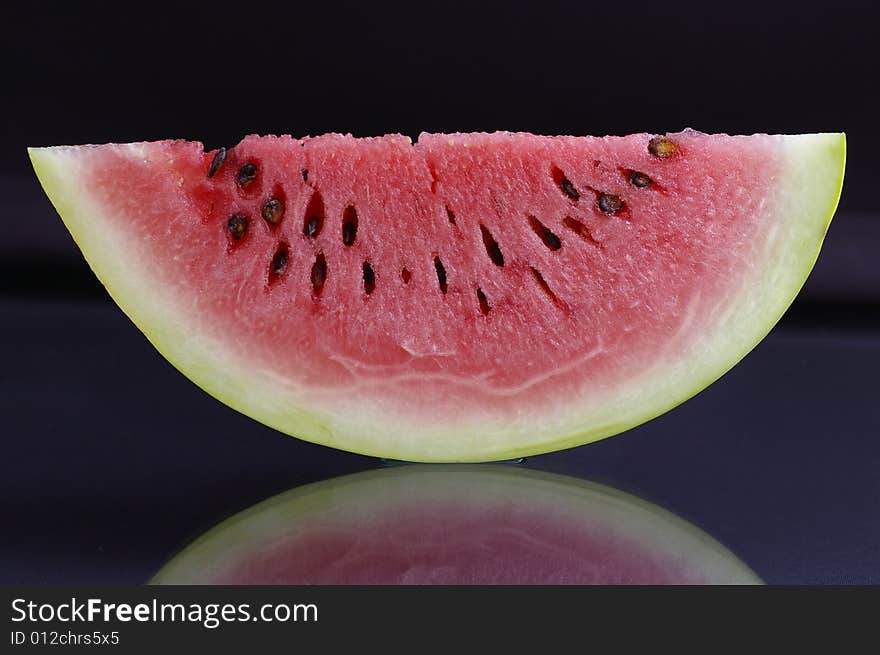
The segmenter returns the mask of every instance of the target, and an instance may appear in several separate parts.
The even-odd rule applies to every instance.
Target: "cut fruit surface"
[[[843,180],[845,141],[843,134],[733,137],[687,131],[662,137],[543,137],[520,133],[422,135],[416,144],[401,136],[248,137],[232,148],[205,153],[200,143],[180,141],[30,149],[31,158],[44,187],[90,264],[118,304],[176,367],[219,400],[270,426],[304,439],[362,453],[413,461],[473,461],[512,458],[567,447],[610,436],[657,416],[699,391],[739,361],[775,324],[807,278],[835,209]]]
[[[166,564],[153,578],[153,584],[755,584],[761,581],[741,560],[698,528],[641,499],[583,480],[506,465],[483,466],[400,466],[347,476],[294,489],[243,511],[204,534]]]

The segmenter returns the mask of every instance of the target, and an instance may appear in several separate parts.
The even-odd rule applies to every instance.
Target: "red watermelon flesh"
[[[153,580],[165,584],[643,584],[755,583],[759,579],[729,551],[693,526],[651,504],[606,487],[571,478],[505,466],[462,468],[404,467],[349,476],[291,491],[243,512],[210,531],[169,562]]]
[[[35,150],[31,153],[43,183],[92,265],[117,301],[175,365],[224,402],[295,436],[366,453],[415,460],[478,460],[525,455],[608,436],[656,415],[699,390],[738,360],[772,325],[794,296],[814,260],[841,188],[843,142],[840,135],[726,137],[687,131],[659,141],[648,135],[600,138],[493,134],[422,135],[416,144],[401,136],[361,139],[333,134],[315,138],[248,137],[222,156],[185,141]]]

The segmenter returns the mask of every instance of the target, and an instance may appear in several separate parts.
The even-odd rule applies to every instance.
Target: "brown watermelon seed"
[[[482,224],[480,224],[482,239],[488,255],[491,260],[496,266],[503,267],[504,265],[504,258],[499,245],[487,228]]]
[[[367,295],[371,294],[375,288],[375,273],[371,265],[368,261],[364,261],[362,266],[364,290]]]
[[[448,289],[447,280],[447,276],[445,268],[439,256],[434,256],[434,264],[438,280],[438,282],[441,293],[446,294]]]
[[[678,150],[678,148],[674,142],[667,137],[663,136],[658,136],[651,138],[648,144],[648,152],[654,156],[663,159],[668,158],[675,154]]]
[[[404,284],[408,284],[410,282],[411,278],[411,272],[405,267],[403,267],[401,271],[401,277]]]
[[[225,161],[227,152],[225,147],[220,147],[217,151],[213,158],[209,168],[208,175],[209,178],[213,177],[220,169]]]
[[[600,210],[609,215],[618,213],[625,205],[624,201],[617,195],[601,193],[598,198],[597,203]]]
[[[481,311],[484,315],[488,314],[491,308],[486,296],[482,289],[478,287],[476,293]]]
[[[280,244],[273,257],[270,270],[273,276],[279,276],[286,270],[289,256],[286,244]]]
[[[343,215],[342,234],[342,240],[344,245],[349,247],[353,245],[356,239],[358,226],[358,215],[354,206],[349,205],[344,211]]]
[[[577,202],[581,196],[572,182],[567,177],[557,166],[553,166],[551,171],[553,179],[565,196]]]
[[[227,230],[232,239],[236,241],[242,239],[247,231],[249,222],[247,217],[242,214],[234,214],[227,220]]]
[[[310,280],[313,287],[313,292],[316,297],[321,295],[327,276],[327,266],[326,259],[323,253],[318,253],[311,269]]]
[[[264,220],[269,224],[275,226],[279,225],[283,217],[285,211],[285,207],[283,201],[277,198],[271,198],[264,203],[261,210],[261,214]]]
[[[257,168],[255,164],[251,162],[248,162],[241,167],[238,172],[237,178],[239,186],[243,189],[245,189],[256,179],[257,173]]]
[[[532,229],[549,249],[555,251],[560,249],[562,244],[560,238],[548,228],[544,225],[534,216],[530,215],[528,218],[530,225]]]
[[[629,173],[628,178],[631,184],[638,188],[645,188],[651,185],[653,181],[648,175],[632,169]]]
[[[450,209],[449,205],[445,207],[446,211],[448,220],[450,224],[455,225],[456,225],[456,218],[454,212]]]

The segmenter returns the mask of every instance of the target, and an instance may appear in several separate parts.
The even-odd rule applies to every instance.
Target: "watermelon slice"
[[[757,576],[733,554],[695,526],[647,502],[607,487],[574,478],[507,465],[453,466],[408,465],[347,476],[297,488],[256,505],[210,530],[172,559],[152,578],[154,584],[759,584]]]
[[[770,330],[800,289],[816,258],[837,203],[843,179],[845,143],[843,134],[733,137],[688,131],[664,136],[546,137],[515,133],[422,135],[415,144],[400,135],[361,139],[334,134],[305,139],[249,136],[233,148],[206,152],[200,143],[180,141],[30,149],[40,181],[96,273],[121,307],[176,367],[221,401],[275,428],[303,439],[366,454],[413,461],[477,461],[518,457],[585,443],[615,434],[656,416],[690,397],[729,369]]]

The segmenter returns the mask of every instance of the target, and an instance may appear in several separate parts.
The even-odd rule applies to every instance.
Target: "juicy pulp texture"
[[[609,488],[573,478],[509,466],[475,467],[404,466],[347,476],[295,489],[250,508],[209,531],[167,563],[151,582],[161,584],[745,584],[760,582],[753,572],[730,552],[694,526],[653,505]]]
[[[32,157],[45,187],[95,270],[120,305],[178,368],[226,403],[285,432],[321,443],[375,455],[423,461],[482,460],[526,455],[605,437],[646,420],[689,397],[733,365],[769,330],[796,294],[814,261],[840,192],[843,161],[843,135],[726,137],[687,132],[669,136],[678,150],[668,159],[651,155],[648,134],[625,137],[540,137],[522,134],[423,135],[415,145],[402,136],[360,139],[332,134],[298,141],[287,137],[248,137],[229,152],[213,176],[208,175],[214,156],[196,143],[177,141],[32,150]],[[269,199],[284,207],[277,226],[260,216]],[[247,229],[234,236],[229,225],[232,216],[245,217]],[[633,183],[634,171],[651,180],[647,187]]]

